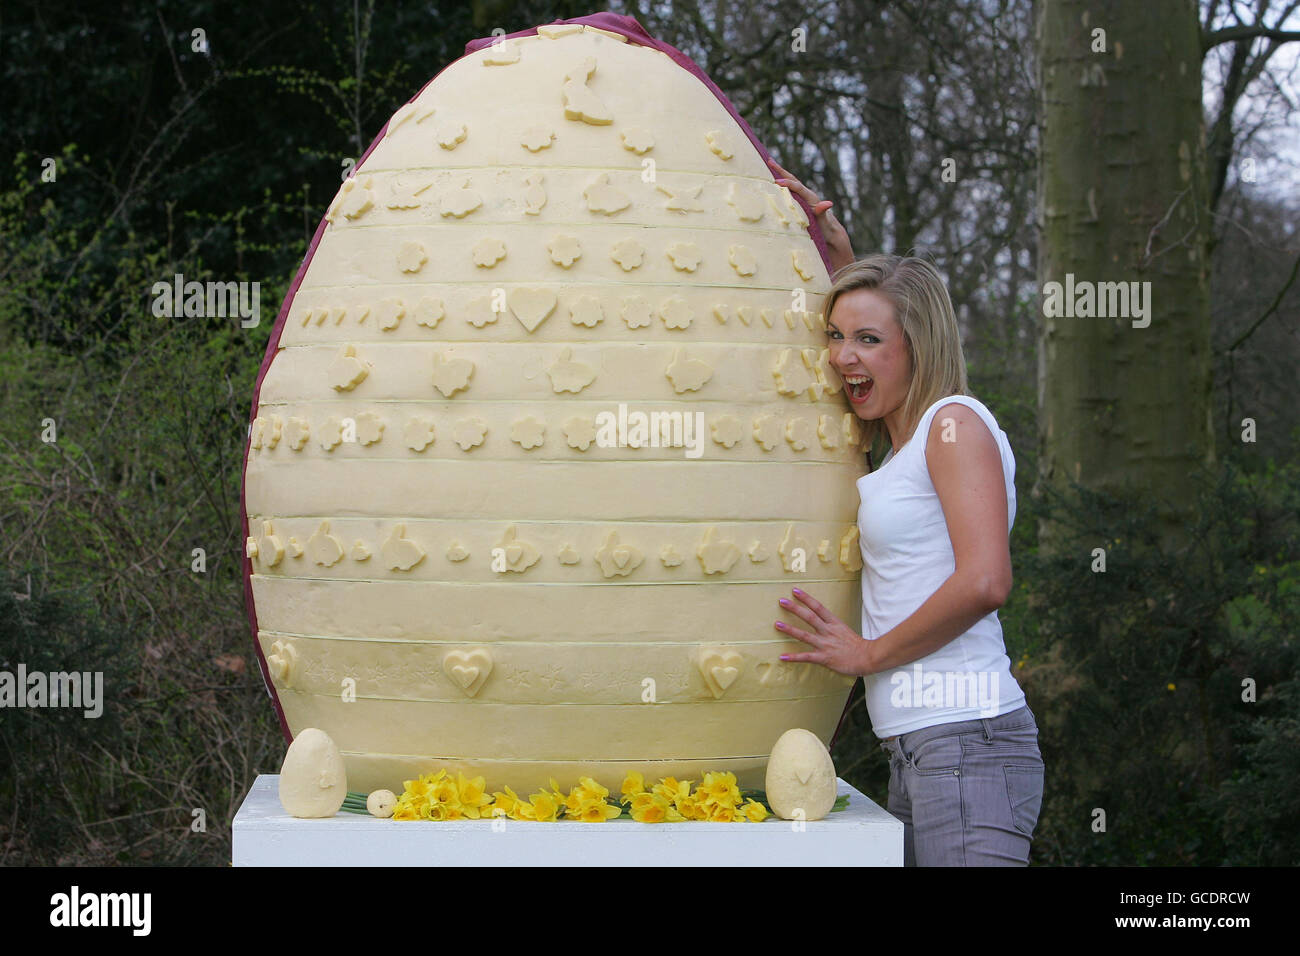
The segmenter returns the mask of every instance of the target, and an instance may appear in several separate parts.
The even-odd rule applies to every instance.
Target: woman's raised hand
[[[773,625],[782,633],[811,645],[810,652],[780,655],[781,661],[810,662],[821,664],[839,673],[854,676],[864,676],[869,673],[868,642],[810,595],[796,588],[791,591],[801,604],[796,604],[788,599],[779,599],[779,604],[805,621],[812,629],[805,631],[778,621]]]
[[[833,204],[828,200],[821,200],[807,187],[770,157],[767,162],[777,174],[776,182],[787,187],[806,201],[812,209],[826,242],[833,272],[855,260],[847,231],[830,210]]]

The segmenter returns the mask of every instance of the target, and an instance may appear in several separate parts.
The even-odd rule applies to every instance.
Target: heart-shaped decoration
[[[464,689],[469,687],[476,679],[479,673],[479,668],[472,665],[468,665],[454,664],[450,669],[452,678]]]
[[[470,697],[475,696],[488,678],[493,666],[491,654],[487,649],[480,648],[472,651],[457,650],[448,652],[445,656],[443,662],[444,669],[450,679]]]
[[[806,785],[813,775],[814,770],[813,766],[801,765],[794,767],[795,774],[800,783]]]
[[[620,569],[626,566],[631,557],[631,551],[625,546],[620,546],[612,550],[611,556],[614,563]]]
[[[274,679],[285,686],[293,686],[293,679],[295,672],[293,665],[296,657],[296,651],[291,643],[283,641],[274,641],[271,648],[271,654],[267,656],[266,661]]]
[[[721,698],[729,687],[734,684],[744,667],[744,658],[737,652],[715,647],[702,649],[697,660],[697,664],[706,685],[715,698]]]
[[[716,666],[711,669],[711,673],[717,685],[725,691],[735,681],[739,674],[738,668],[733,666]]]
[[[522,544],[516,543],[506,546],[506,555],[508,563],[512,565],[517,564],[523,552]]]
[[[557,302],[555,293],[550,289],[520,288],[511,292],[508,302],[511,310],[527,331],[532,332],[549,316],[556,306]]]

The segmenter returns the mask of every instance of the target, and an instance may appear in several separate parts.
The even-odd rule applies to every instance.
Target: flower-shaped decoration
[[[611,254],[612,259],[625,271],[631,271],[639,267],[643,262],[645,250],[641,243],[634,239],[625,239],[618,242],[612,247]]]
[[[481,444],[487,431],[487,425],[479,419],[463,419],[458,422],[453,431],[453,438],[462,450],[467,451]]]
[[[506,256],[506,248],[504,242],[499,239],[491,238],[484,238],[474,245],[472,252],[473,261],[477,267],[492,268],[502,259]]]
[[[567,269],[581,256],[581,246],[577,238],[567,235],[557,235],[548,243],[547,248],[552,262]]]
[[[532,416],[527,416],[514,422],[511,431],[511,439],[517,443],[526,450],[542,445],[544,441],[545,428],[544,423]]]
[[[678,242],[668,248],[667,253],[673,263],[675,269],[679,271],[694,272],[698,267],[702,259],[702,254],[698,246],[692,242]]]
[[[526,129],[521,136],[520,142],[522,146],[532,152],[537,152],[552,145],[555,138],[555,132],[547,125],[535,125]]]
[[[622,144],[624,148],[639,155],[646,153],[654,147],[654,139],[651,133],[643,128],[633,126],[624,130],[621,135]]]
[[[589,418],[574,417],[569,419],[564,423],[563,428],[569,447],[585,451],[595,438],[596,433],[593,421]]]

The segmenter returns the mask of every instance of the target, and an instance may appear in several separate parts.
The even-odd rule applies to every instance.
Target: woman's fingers
[[[813,192],[813,191],[796,179],[790,177],[786,177],[778,181],[800,196],[811,206],[819,205],[822,201]]]
[[[795,179],[792,175],[777,163],[773,158],[769,157],[768,162],[778,173],[781,177],[789,179]]]
[[[821,624],[821,620],[808,609],[787,599],[783,598],[778,601],[782,608],[789,611],[802,619],[815,629],[819,628]]]
[[[833,272],[854,261],[854,257],[847,232],[830,210],[833,205],[832,201],[820,199],[804,184],[769,157],[768,163],[779,175],[777,182],[784,185],[807,202],[826,240]]]
[[[779,621],[774,624],[775,628],[786,635],[816,647],[820,646],[818,640],[811,634],[798,628],[792,626]]]
[[[820,664],[825,664],[824,655],[817,653],[801,653],[797,654],[788,654],[780,656],[780,660],[788,662],[810,662]]]
[[[783,184],[801,196],[811,205],[820,204],[821,200],[817,199],[814,193],[797,178],[782,167],[769,157],[769,164],[779,173],[779,180],[784,180]]]
[[[827,624],[834,624],[841,623],[838,618],[823,605],[809,594],[797,588],[792,588],[792,594],[807,606],[820,622]]]

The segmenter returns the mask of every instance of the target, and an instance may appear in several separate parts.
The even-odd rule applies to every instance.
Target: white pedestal
[[[259,775],[233,821],[233,866],[398,866],[459,865],[498,866],[703,866],[836,865],[903,866],[903,824],[841,779],[837,793],[850,795],[848,807],[819,821],[797,824],[772,817],[760,824],[699,822],[646,824],[624,819],[594,824],[566,821],[547,823],[505,820],[503,825],[484,820],[439,822],[395,821],[342,812],[325,819],[297,819],[286,814],[278,801],[278,775]]]

